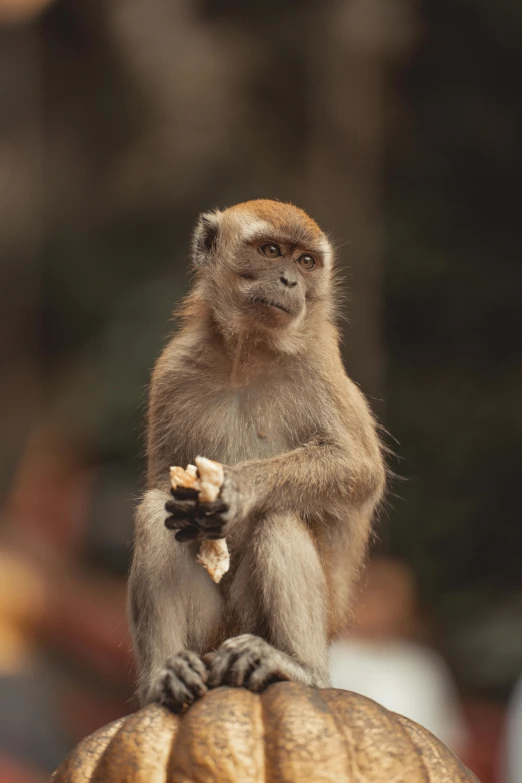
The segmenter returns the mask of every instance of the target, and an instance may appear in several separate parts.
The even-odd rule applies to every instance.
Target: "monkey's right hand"
[[[206,666],[198,655],[190,651],[181,651],[168,659],[163,669],[160,673],[150,692],[150,700],[161,704],[175,712],[179,712],[199,698],[207,692],[207,682],[208,674]]]
[[[166,503],[165,509],[169,515],[164,522],[168,530],[176,530],[176,540],[180,542],[186,542],[205,539],[216,540],[223,537],[223,528],[225,524],[225,520],[221,515],[228,510],[228,504],[219,497],[213,502],[199,503],[197,490],[179,487],[170,491],[173,498]]]

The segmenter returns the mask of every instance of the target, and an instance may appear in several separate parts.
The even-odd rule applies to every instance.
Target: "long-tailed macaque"
[[[158,701],[177,711],[220,683],[258,691],[276,680],[291,680],[324,688],[328,683],[328,640],[345,623],[354,586],[363,562],[373,516],[384,491],[385,471],[375,422],[363,395],[345,373],[340,356],[333,279],[333,250],[326,236],[306,213],[292,205],[266,200],[258,200],[201,215],[192,241],[196,281],[180,312],[181,327],[162,353],[152,375],[148,424],[148,488],[136,513],[134,557],[130,576],[129,609],[139,676],[140,703]],[[206,505],[170,489],[169,466],[191,464],[198,454],[224,464],[225,480],[218,500]],[[195,559],[202,539],[227,537],[232,567],[218,586]]]

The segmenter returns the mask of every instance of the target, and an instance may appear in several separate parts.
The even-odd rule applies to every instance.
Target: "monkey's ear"
[[[202,266],[215,252],[217,248],[219,240],[219,236],[222,213],[217,210],[212,212],[204,213],[200,215],[193,235],[192,248],[192,261],[195,266]]]

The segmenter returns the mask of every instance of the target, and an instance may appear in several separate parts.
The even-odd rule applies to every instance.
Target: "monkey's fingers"
[[[177,541],[184,543],[191,541],[207,539],[208,540],[218,540],[223,538],[223,525],[207,528],[203,530],[194,525],[193,521],[189,520],[185,522],[178,520],[172,520],[168,517],[165,521],[165,525],[168,529],[177,531],[175,537]]]
[[[165,511],[175,519],[185,519],[194,515],[197,507],[196,505],[196,501],[190,500],[171,500],[166,502],[165,507]]]
[[[223,500],[219,498],[214,501],[199,503],[197,507],[197,514],[207,516],[219,514],[226,512],[229,508],[229,505]]]
[[[199,656],[189,651],[182,651],[168,659],[155,688],[154,699],[176,712],[180,712],[185,707],[191,704],[206,693],[207,670]]]
[[[196,512],[192,520],[192,524],[196,525],[201,532],[202,536],[209,539],[225,537],[223,532],[226,527],[226,520],[218,514],[210,516],[200,516],[196,510]]]
[[[175,500],[181,501],[184,500],[191,500],[196,501],[198,498],[198,491],[192,488],[182,487],[181,486],[174,489],[172,487],[170,491]]]
[[[253,671],[246,682],[240,683],[253,692],[260,692],[273,683],[283,681],[288,681],[290,677],[289,673],[284,671],[284,669],[278,665],[277,659],[273,661],[264,661],[256,668]]]
[[[221,685],[225,682],[225,678],[232,664],[235,660],[235,657],[230,654],[223,654],[222,652],[218,652],[215,657],[211,662],[209,667],[208,684],[209,688],[217,687]]]
[[[179,543],[184,543],[197,540],[202,538],[200,531],[196,527],[192,526],[188,526],[176,532],[175,538]]]
[[[225,524],[225,520],[219,511],[213,512],[212,513],[208,511],[200,505],[195,508],[193,515],[195,522],[203,528],[208,527],[215,526],[218,524]]]
[[[190,651],[186,651],[179,652],[177,657],[182,658],[188,663],[190,667],[199,677],[205,684],[207,682],[208,674],[207,669],[200,656]],[[201,692],[201,689],[197,686],[199,685],[194,678],[185,676],[185,680],[191,687],[196,689],[196,692]]]
[[[217,653],[216,651],[212,651],[203,655],[202,658],[203,661],[207,667],[208,669],[212,663]]]
[[[207,540],[218,540],[224,538],[223,531],[223,527],[221,526],[217,528],[211,528],[201,533],[201,537]]]
[[[192,520],[177,520],[170,517],[165,518],[165,526],[168,530],[175,531],[179,531],[193,528],[197,530],[197,528]]]
[[[178,513],[174,513],[174,514],[167,516],[165,520],[165,526],[170,530],[179,530],[183,529],[187,527],[195,527],[196,525],[193,514],[186,515],[182,515]]]
[[[208,683],[209,687],[216,687],[223,684],[227,679],[227,675],[231,670],[234,665],[243,654],[248,651],[248,645],[242,641],[248,637],[244,635],[239,637],[234,637],[225,641],[219,648],[210,662],[209,667]],[[246,672],[243,672],[242,677],[246,677]]]
[[[165,506],[165,510],[168,515],[165,520],[165,526],[170,530],[181,530],[190,527],[197,527],[194,518],[194,507],[183,508],[179,508],[180,503],[168,502]],[[192,501],[185,501],[188,503],[192,503]]]

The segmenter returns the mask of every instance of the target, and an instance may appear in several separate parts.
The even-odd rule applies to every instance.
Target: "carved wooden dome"
[[[211,691],[180,717],[157,705],[151,705],[100,730],[83,741],[53,775],[53,783],[233,783],[444,783],[478,783],[476,779],[441,742],[420,726],[360,695],[335,689],[318,690],[293,683],[277,683],[258,696],[241,688],[219,688]]]

